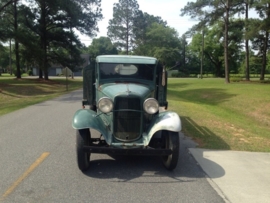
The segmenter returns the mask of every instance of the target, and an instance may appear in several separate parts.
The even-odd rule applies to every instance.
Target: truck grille
[[[114,135],[116,139],[123,141],[131,141],[135,140],[139,138],[141,134],[140,132],[141,128],[141,119],[142,115],[141,110],[141,105],[140,98],[136,97],[128,96],[120,96],[115,98],[114,105],[114,109],[116,110],[114,113]]]

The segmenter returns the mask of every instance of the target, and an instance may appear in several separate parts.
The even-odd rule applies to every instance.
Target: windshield
[[[153,81],[155,65],[153,64],[132,64],[112,63],[100,63],[99,66],[100,74],[100,78],[101,80],[106,79],[117,79],[121,78],[126,79],[135,79],[148,80]]]

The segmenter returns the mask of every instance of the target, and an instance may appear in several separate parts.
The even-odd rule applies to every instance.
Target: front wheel
[[[179,137],[179,133],[177,132],[168,131],[164,130],[163,132],[162,130],[162,138],[163,144],[165,149],[171,149],[173,153],[167,156],[162,156],[162,160],[164,165],[168,170],[172,170],[176,168],[178,162],[180,145]]]
[[[87,170],[89,166],[90,162],[90,152],[84,152],[83,149],[84,146],[88,146],[90,145],[90,141],[91,137],[90,130],[88,129],[81,129],[76,131],[76,145],[77,159],[77,163],[80,170],[83,171]]]

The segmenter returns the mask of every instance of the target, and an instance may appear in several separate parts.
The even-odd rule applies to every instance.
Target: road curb
[[[193,154],[192,153],[190,149],[192,148],[188,148],[188,151],[189,153],[195,161],[197,163],[198,167],[202,168],[201,169],[204,173],[205,177],[207,181],[211,186],[224,201],[226,203],[232,203],[226,195],[220,188],[207,174],[200,165]]]

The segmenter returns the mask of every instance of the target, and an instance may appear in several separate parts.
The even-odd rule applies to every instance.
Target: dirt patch
[[[2,88],[10,86],[9,84],[0,83],[1,88]]]
[[[53,80],[52,80],[38,79],[40,78],[36,79],[36,81],[40,83],[51,84],[59,84],[61,83]]]
[[[204,99],[209,98],[209,95],[207,94],[203,94],[205,95],[202,95],[203,100]]]
[[[253,111],[249,113],[249,117],[250,116],[255,119],[254,120],[258,121],[263,124],[267,124],[265,125],[270,126],[270,122],[269,118],[270,112],[270,103],[266,103],[262,105],[261,106],[263,107],[258,107]]]
[[[199,147],[203,148],[205,145],[205,144],[202,139],[198,138],[192,138],[193,141],[199,145],[197,147],[201,148]]]
[[[60,82],[53,80],[46,80],[42,78],[43,79],[37,78],[21,78],[17,79],[19,78],[15,78],[12,80],[21,81],[29,81],[31,83],[37,83],[52,84],[61,84]]]
[[[239,141],[246,143],[250,143],[247,139],[243,138],[240,138]]]

